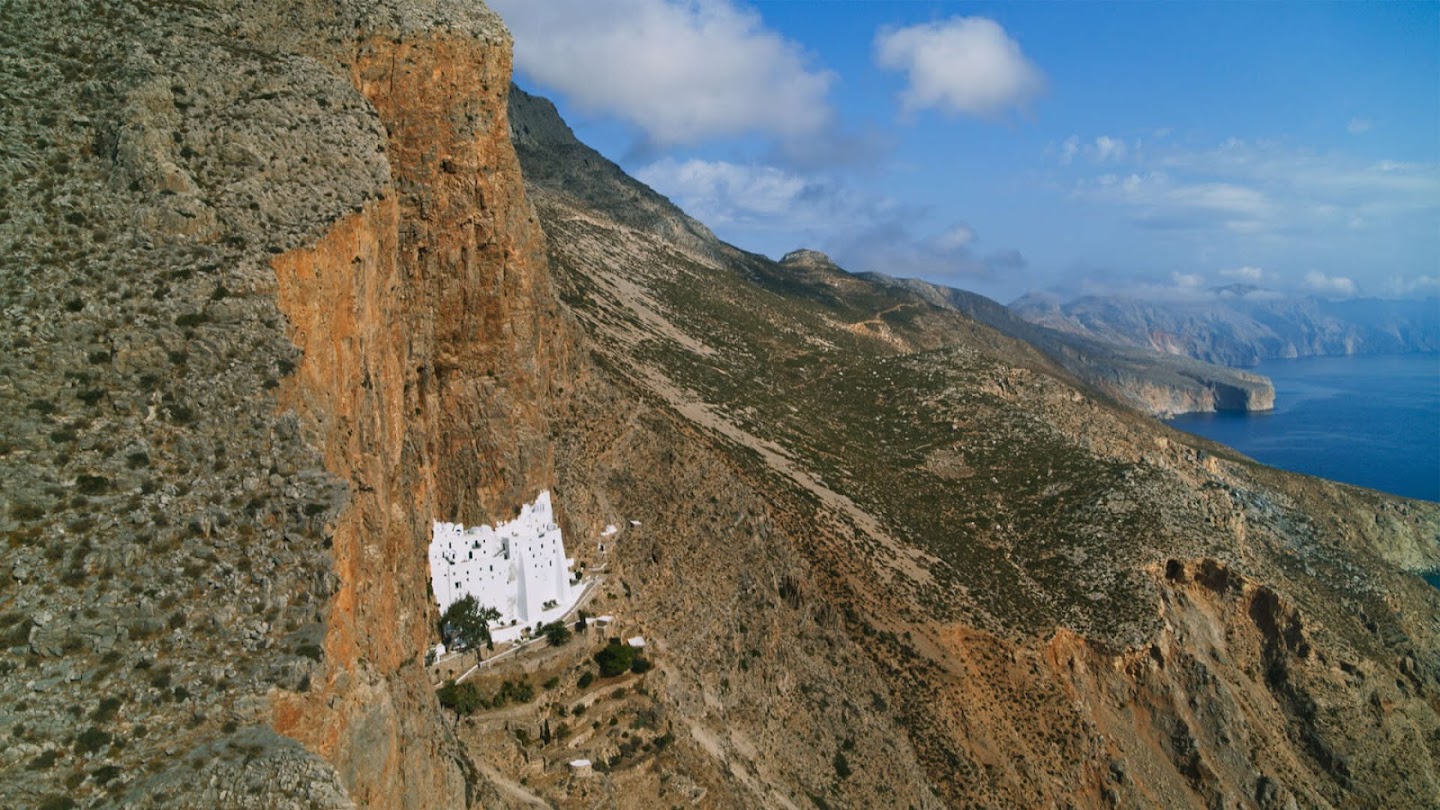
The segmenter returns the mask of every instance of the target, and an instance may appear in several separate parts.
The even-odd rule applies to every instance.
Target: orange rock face
[[[565,350],[564,331],[544,270],[541,234],[527,204],[505,117],[511,65],[508,48],[460,35],[435,34],[412,38],[377,37],[361,43],[351,68],[354,85],[373,104],[389,134],[392,190],[337,223],[317,244],[274,258],[280,305],[304,358],[282,392],[282,405],[306,416],[331,472],[350,482],[351,500],[334,525],[332,553],[341,584],[327,615],[327,679],[307,693],[278,695],[274,703],[275,727],[332,761],[356,800],[366,806],[455,806],[466,802],[466,768],[440,723],[420,665],[437,617],[429,595],[426,551],[432,519],[484,522],[501,516],[551,482],[553,474],[543,407]]]

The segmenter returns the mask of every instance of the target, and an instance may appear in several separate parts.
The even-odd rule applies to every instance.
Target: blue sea
[[[1311,358],[1264,362],[1252,370],[1270,377],[1276,389],[1276,408],[1269,413],[1183,415],[1170,421],[1174,427],[1229,445],[1244,454],[1269,465],[1414,498],[1440,501],[1440,354]]]

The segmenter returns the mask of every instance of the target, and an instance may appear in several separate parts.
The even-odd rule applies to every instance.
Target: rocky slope
[[[1182,413],[1224,411],[1262,411],[1274,408],[1274,386],[1262,376],[1137,347],[1092,338],[1031,323],[995,301],[976,294],[915,279],[897,279],[877,274],[862,274],[867,279],[913,291],[932,303],[964,314],[1006,335],[1032,344],[1080,378],[1132,406],[1156,415],[1167,416]]]
[[[1440,351],[1440,302],[1366,299],[1330,301],[1312,297],[1284,295],[1246,285],[1233,285],[1208,292],[1204,299],[1189,303],[1158,303],[1117,296],[1086,296],[1067,302],[1046,294],[1031,294],[1011,303],[1010,309],[1027,320],[1060,331],[1209,362],[1235,366],[1250,366],[1264,360],[1304,357]]]
[[[765,495],[767,548],[795,584],[777,583],[749,558],[754,529],[715,533],[703,485],[624,447],[584,484],[589,496],[646,493],[629,508],[668,515],[643,541],[618,547],[617,569],[637,593],[621,602],[664,643],[665,659],[703,685],[721,673],[725,683],[710,711],[723,711],[776,687],[702,651],[692,627],[726,628],[742,605],[771,618],[776,646],[804,650],[809,633],[786,633],[786,594],[797,590],[844,629],[825,644],[869,658],[883,685],[860,717],[897,718],[908,745],[881,762],[888,773],[913,753],[935,795],[951,806],[1425,806],[1439,787],[1436,592],[1412,574],[1440,558],[1437,508],[1273,471],[1112,405],[1036,350],[940,307],[797,256],[780,265],[712,241],[697,249],[668,237],[687,223],[673,208],[661,223],[626,214],[630,199],[656,199],[640,185],[614,188],[617,168],[571,141],[556,149],[564,125],[550,121],[545,140],[514,133],[532,198],[545,226],[557,288],[622,397],[628,391],[661,421],[728,462],[726,479]],[[786,745],[783,722],[742,714],[727,724],[746,733],[745,745],[714,752],[767,779],[770,803],[873,807],[881,795],[852,781],[875,761],[872,747],[823,790],[791,766],[815,749]],[[703,584],[687,578],[696,549],[716,541],[731,547],[731,560],[706,564]],[[589,171],[607,179],[615,192],[576,197]],[[715,598],[731,576],[756,582],[739,600]],[[730,649],[749,647],[754,619],[747,617]],[[543,106],[513,110],[514,121],[547,113]],[[714,738],[703,723],[690,726],[696,740]],[[686,587],[702,587],[709,598],[687,599]],[[671,707],[681,718],[695,709],[678,700]],[[517,93],[511,107],[534,104]],[[822,721],[818,739],[836,733]]]

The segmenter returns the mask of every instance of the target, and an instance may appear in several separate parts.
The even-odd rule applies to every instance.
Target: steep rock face
[[[333,761],[356,799],[367,806],[455,806],[463,802],[455,772],[434,766],[442,740],[417,660],[434,633],[425,552],[431,519],[490,522],[551,483],[553,475],[544,413],[565,339],[544,271],[539,229],[527,206],[505,119],[510,44],[494,19],[483,35],[449,30],[411,38],[378,31],[359,42],[350,75],[386,128],[392,177],[385,198],[338,222],[317,245],[274,258],[280,304],[304,358],[281,400],[306,415],[317,432],[329,469],[350,483],[351,500],[336,520],[332,546],[341,585],[328,614],[325,650],[330,668],[324,688],[278,700],[275,726]]]
[[[567,349],[505,123],[511,44],[501,22],[479,3],[438,0],[290,3],[213,0],[190,3],[15,2],[0,11],[4,191],[0,191],[0,242],[15,271],[4,274],[3,413],[0,586],[4,752],[0,752],[0,805],[23,807],[68,800],[142,807],[192,803],[220,807],[457,807],[494,797],[457,746],[420,665],[435,626],[424,555],[431,518],[488,521],[553,481],[544,408]]]

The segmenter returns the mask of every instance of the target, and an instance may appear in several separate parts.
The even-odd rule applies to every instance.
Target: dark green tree
[[[543,628],[543,634],[548,640],[550,645],[555,646],[561,646],[569,642],[573,635],[569,628],[562,622],[554,622],[547,625]]]
[[[601,677],[614,677],[625,673],[630,667],[635,656],[635,649],[623,644],[617,639],[611,639],[607,646],[594,655],[594,659],[599,666]]]
[[[458,644],[464,648],[477,649],[482,645],[494,649],[490,634],[489,623],[499,618],[499,611],[491,607],[481,607],[473,595],[467,595],[449,606],[441,618],[440,625],[441,634],[448,644]]]

